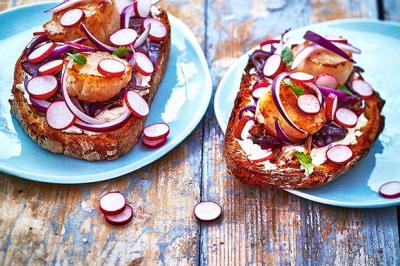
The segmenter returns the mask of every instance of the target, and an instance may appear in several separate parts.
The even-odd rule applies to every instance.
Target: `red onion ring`
[[[323,103],[323,99],[322,94],[319,88],[314,83],[310,82],[304,84],[306,85],[312,89],[316,94],[319,102],[321,106]]]
[[[132,49],[135,49],[142,45],[147,39],[149,33],[151,28],[151,24],[149,23],[144,30],[136,40],[132,47],[134,48]]]
[[[46,113],[47,110],[51,103],[49,101],[43,100],[37,100],[29,96],[30,101],[35,108],[40,112],[42,113]]]
[[[298,143],[294,141],[287,136],[281,127],[278,119],[276,117],[275,120],[275,130],[278,136],[278,138],[284,142],[292,144],[296,144]]]
[[[65,44],[61,46],[55,48],[49,56],[49,58],[56,57],[58,57],[67,53],[68,52],[72,51],[74,49],[71,45]],[[84,43],[87,39],[88,38],[80,38],[73,41],[70,41],[70,43],[80,44]]]
[[[131,113],[127,107],[126,110],[121,116],[114,120],[109,122],[103,122],[100,124],[93,125],[77,120],[74,125],[84,130],[86,130],[94,132],[106,132],[115,130],[119,128],[125,124],[127,120],[131,115]]]
[[[120,15],[120,27],[123,28],[129,28],[129,26],[130,18],[133,16],[134,12],[133,4],[129,4],[124,8],[123,9]]]
[[[87,37],[99,50],[107,52],[112,53],[116,50],[116,48],[103,43],[94,36],[82,22],[81,21],[80,26],[81,30],[84,32]]]
[[[243,116],[244,112],[249,111],[255,113],[256,111],[256,106],[254,105],[248,105],[244,107],[240,110],[239,114],[239,118],[240,120]]]

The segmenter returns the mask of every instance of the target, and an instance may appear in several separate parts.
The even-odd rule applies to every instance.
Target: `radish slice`
[[[53,76],[47,75],[43,76],[38,76],[33,78],[28,82],[27,86],[27,90],[31,97],[35,99],[42,100],[46,100],[53,96],[56,92],[58,88],[58,83],[57,79]]]
[[[46,120],[49,126],[54,129],[60,130],[64,130],[72,126],[75,120],[75,117],[68,108],[65,102],[63,101],[57,101],[49,105],[46,114]]]
[[[156,19],[150,18],[146,18],[143,22],[143,27],[146,28],[147,28],[150,23],[151,27],[148,37],[153,41],[161,41],[165,38],[167,34],[167,30],[164,24],[160,21]]]
[[[340,108],[336,111],[335,116],[335,122],[336,122],[340,125],[347,128],[352,128],[356,126],[358,118],[356,114],[352,111],[348,109],[344,108]]]
[[[273,78],[283,71],[285,66],[280,55],[278,55],[274,54],[267,59],[263,69],[263,72],[265,76]]]
[[[220,217],[222,213],[222,209],[221,207],[218,203],[211,201],[204,201],[197,204],[194,209],[194,214],[197,219],[201,221],[208,222],[214,221]]]
[[[121,29],[113,33],[110,37],[110,42],[116,46],[125,46],[130,45],[134,43],[138,35],[136,31],[134,29],[128,28],[123,28],[125,29]]]
[[[328,120],[334,120],[336,111],[337,109],[338,99],[337,95],[333,93],[329,93],[329,94],[326,98],[326,116]]]
[[[128,91],[125,96],[125,101],[127,105],[127,106],[132,113],[134,115],[140,118],[147,116],[149,113],[149,107],[146,101],[137,93],[133,91]]]
[[[124,207],[124,208],[121,213],[114,215],[106,215],[104,216],[106,221],[111,224],[114,225],[124,225],[131,221],[131,220],[133,217],[133,211],[132,207],[128,204],[127,203]]]
[[[136,40],[133,46],[134,49],[138,48],[140,46],[146,41],[149,34],[151,28],[151,24],[148,24],[140,35]]]
[[[100,61],[98,65],[98,70],[102,75],[107,76],[114,77],[118,77],[123,75],[126,69],[125,65],[121,62],[119,60],[113,59],[105,59],[101,61]]]
[[[352,151],[348,146],[342,145],[338,145],[332,147],[327,150],[326,155],[327,159],[331,162],[337,164],[345,164],[349,162],[353,156],[353,152]]]
[[[52,42],[50,42],[38,47],[28,56],[28,60],[33,63],[38,63],[42,61],[47,58],[56,47],[56,44]]]
[[[267,87],[271,85],[270,83],[266,82],[260,82],[262,83],[257,83],[257,84],[253,86],[252,90],[254,91],[261,87]]]
[[[357,79],[352,82],[352,90],[358,94],[364,99],[366,99],[373,95],[374,91],[371,85],[363,80]]]
[[[166,138],[169,135],[170,129],[168,125],[164,123],[157,123],[145,127],[143,132],[145,137],[149,140],[158,140]]]
[[[293,72],[295,73],[291,73],[289,77],[294,80],[303,83],[310,82],[314,80],[314,76],[307,73],[301,72]]]
[[[151,75],[154,71],[154,67],[151,61],[147,55],[143,53],[139,52],[136,52],[136,58],[135,56],[136,62],[135,69],[141,74],[146,76]]]
[[[113,215],[121,213],[125,208],[126,203],[126,199],[124,195],[119,192],[109,192],[101,197],[99,202],[100,208],[100,209],[104,214],[109,215]]]
[[[76,25],[84,18],[85,14],[81,9],[71,9],[63,14],[60,20],[60,24],[65,27],[72,27]]]
[[[400,182],[398,181],[393,181],[383,184],[379,189],[379,194],[386,198],[391,198],[391,199],[400,197]]]
[[[157,4],[162,1],[160,0],[151,0],[151,4],[152,6]]]
[[[234,132],[234,136],[238,139],[244,140],[249,138],[251,136],[250,131],[253,126],[254,126],[255,122],[252,117],[244,116],[243,118],[239,120],[235,127]]]
[[[305,113],[308,114],[317,114],[320,110],[320,103],[317,98],[317,97],[312,94],[306,94],[304,95],[300,95],[297,99],[297,104],[300,110]]]
[[[259,86],[255,89],[253,89],[252,93],[253,99],[254,97],[257,101],[260,98],[267,92],[268,88],[271,85],[266,85],[268,86]]]
[[[56,73],[62,70],[63,64],[63,60],[59,59],[60,60],[54,60],[47,63],[41,66],[38,70],[41,75],[48,75]]]
[[[254,163],[259,163],[264,162],[269,160],[273,157],[273,153],[271,149],[267,150],[263,150],[263,152],[261,153],[249,156],[248,155],[248,159]]]
[[[135,14],[136,14],[141,17],[144,18],[148,17],[149,13],[150,15],[151,5],[151,0],[136,0],[133,4]]]
[[[93,47],[86,45],[74,42],[68,41],[67,40],[64,44],[76,49],[77,49],[83,52],[92,52],[96,50]]]
[[[317,86],[328,87],[326,88],[336,89],[338,85],[336,78],[329,74],[322,74],[318,76],[315,83],[316,83]]]
[[[162,146],[167,142],[167,138],[166,137],[162,139],[155,140],[151,140],[145,137],[144,137],[142,141],[143,145],[148,148],[150,149],[154,149],[158,148]]]

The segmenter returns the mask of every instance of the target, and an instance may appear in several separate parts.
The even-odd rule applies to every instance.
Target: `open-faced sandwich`
[[[44,32],[36,32],[33,39],[23,52],[16,64],[14,82],[12,90],[11,108],[12,112],[25,132],[43,148],[53,152],[91,161],[116,159],[130,151],[140,137],[143,130],[145,119],[149,112],[149,107],[155,95],[166,68],[170,49],[170,26],[167,13],[153,5],[159,1],[143,0],[134,0],[120,12],[114,0],[67,0],[46,12],[53,12],[51,20],[43,25]]]
[[[304,43],[290,44],[283,33],[280,40],[269,40],[263,43],[253,52],[245,69],[225,136],[224,155],[230,172],[244,182],[255,185],[283,188],[311,188],[325,184],[347,171],[366,155],[383,128],[384,118],[381,114],[384,102],[368,82],[363,79],[361,67],[355,66],[354,54],[362,53],[359,49],[349,44],[348,40],[342,37],[323,37],[309,30],[304,36]]]

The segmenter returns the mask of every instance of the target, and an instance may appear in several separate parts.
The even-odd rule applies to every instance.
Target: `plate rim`
[[[23,170],[20,170],[0,164],[0,172],[20,178],[33,181],[52,184],[86,184],[110,180],[131,173],[148,165],[158,160],[162,157],[176,148],[181,143],[195,130],[202,120],[207,111],[211,101],[213,89],[213,85],[210,70],[202,48],[194,34],[186,24],[172,14],[168,13],[172,25],[181,30],[183,34],[192,45],[194,51],[200,62],[200,67],[204,73],[204,85],[201,92],[204,96],[195,114],[190,122],[178,136],[168,142],[169,148],[152,151],[151,157],[146,157],[143,159],[106,171],[100,173],[79,175],[74,175],[74,180],[69,180],[66,175],[60,180],[54,180],[54,175],[33,174]],[[0,12],[0,18],[4,15],[22,10],[40,6],[49,6],[60,1],[50,1],[48,2],[40,2],[11,8],[7,10]],[[62,156],[64,155],[50,154],[50,156]],[[94,166],[97,162],[91,162]],[[72,158],[65,157],[67,160]],[[111,163],[115,161],[108,161]]]
[[[313,195],[309,194],[303,190],[297,189],[283,189],[287,192],[300,197],[311,201],[333,206],[349,208],[386,208],[396,206],[400,206],[400,198],[396,199],[392,201],[372,203],[361,203],[363,202],[354,203],[343,201],[323,198]],[[225,73],[223,77],[218,85],[213,102],[215,114],[219,125],[224,135],[226,130],[227,125],[223,121],[222,114],[220,106],[216,104],[222,96],[221,87],[227,82],[228,76],[232,75],[232,72],[236,71],[237,66],[243,59],[243,57],[248,56],[257,48],[257,46],[252,48],[239,57],[235,61],[229,68]],[[388,25],[398,27],[400,28],[400,23],[393,21],[382,21],[377,19],[365,18],[347,18],[343,19],[340,19],[311,24],[309,25],[300,27],[292,30],[300,31],[316,25],[332,25],[346,23],[373,23],[383,25]]]

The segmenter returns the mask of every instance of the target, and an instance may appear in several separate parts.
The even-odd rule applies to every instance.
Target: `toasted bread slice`
[[[28,135],[43,148],[55,153],[63,154],[72,157],[90,161],[107,160],[113,160],[129,152],[139,139],[145,123],[145,118],[141,119],[131,116],[125,124],[120,128],[113,131],[91,135],[67,133],[50,128],[47,123],[44,115],[37,112],[35,108],[28,104],[23,93],[17,86],[22,83],[25,74],[20,63],[26,59],[26,49],[16,63],[14,79],[14,84],[12,89],[13,99],[10,100],[11,110],[21,126]],[[167,36],[163,42],[161,48],[159,58],[150,82],[149,94],[145,95],[144,98],[150,106],[165,72],[169,55],[171,38],[170,35],[170,25],[167,13],[163,10],[157,17],[166,25],[167,31]]]
[[[290,188],[310,188],[317,187],[331,181],[340,175],[346,172],[359,162],[368,152],[371,146],[377,138],[383,128],[384,122],[384,118],[381,113],[384,103],[377,92],[366,101],[365,114],[368,120],[367,124],[361,128],[362,135],[357,138],[357,144],[349,146],[353,152],[354,156],[344,167],[327,162],[319,166],[315,166],[312,174],[307,176],[302,168],[301,170],[299,161],[293,159],[282,165],[277,165],[275,169],[268,170],[261,164],[250,161],[238,142],[234,135],[234,131],[235,125],[239,119],[239,113],[242,108],[249,104],[249,97],[251,94],[251,76],[250,71],[252,67],[250,61],[244,71],[240,86],[230,118],[225,136],[224,151],[224,155],[229,172],[243,182],[252,185],[267,187],[273,187],[285,189]]]

